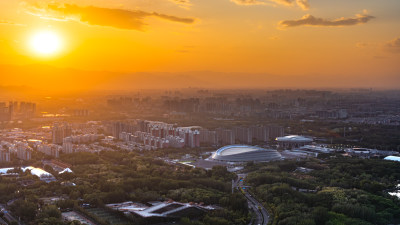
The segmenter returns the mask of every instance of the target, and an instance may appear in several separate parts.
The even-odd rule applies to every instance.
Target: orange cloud
[[[308,10],[310,6],[308,0],[230,0],[233,2],[239,5],[266,5],[272,2],[281,5],[292,6],[296,4],[301,8],[304,10]]]
[[[191,24],[196,21],[192,18],[185,18],[153,12],[147,12],[139,10],[130,10],[106,8],[102,8],[93,6],[83,7],[71,4],[48,4],[44,5],[34,4],[26,7],[28,13],[45,19],[69,21],[76,21],[85,23],[91,25],[95,25],[113,27],[121,29],[142,30],[145,25],[146,25],[144,21],[147,17],[155,17],[169,21],[187,24]]]
[[[259,0],[261,1],[257,0],[230,0],[233,2],[239,5],[265,5],[266,3],[265,1]]]
[[[400,53],[400,37],[399,37],[397,38],[396,38],[386,43],[385,46],[384,45],[386,51],[394,53]]]
[[[296,0],[297,5],[304,10],[308,10],[310,8],[310,4],[309,4],[308,0]]]
[[[178,5],[183,8],[188,9],[189,9],[192,4],[191,4],[190,0],[169,0],[169,1],[174,3]]]
[[[290,27],[305,26],[310,26],[329,27],[333,27],[350,26],[355,25],[364,24],[375,18],[376,17],[366,14],[357,14],[356,17],[352,18],[345,18],[343,17],[338,19],[332,20],[330,20],[322,18],[318,18],[313,16],[309,14],[308,14],[297,20],[286,20],[279,22],[279,27],[284,28]]]
[[[27,26],[25,24],[21,24],[5,20],[0,20],[0,25],[5,25],[20,26]]]

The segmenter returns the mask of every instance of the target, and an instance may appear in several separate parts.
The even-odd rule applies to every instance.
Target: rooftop
[[[304,137],[305,136],[293,135],[288,135],[290,136],[278,137],[277,136],[276,141],[281,142],[312,142],[313,140],[312,138]]]
[[[169,202],[162,202],[159,204],[154,205],[150,207],[137,207],[137,209],[126,207],[119,208],[118,210],[123,211],[128,211],[132,213],[134,213],[140,216],[145,218],[150,217],[175,217],[176,213],[177,213],[188,210],[189,209],[198,210],[202,212],[215,209],[213,208],[215,207],[208,206],[204,206],[199,204],[191,203],[183,203],[171,201],[167,201]],[[108,205],[106,206],[112,207],[112,204]]]
[[[264,150],[264,149],[258,147],[245,145],[227,145],[229,146],[225,146],[217,150],[215,154],[219,156],[225,156],[238,154],[248,152],[250,152]]]
[[[276,150],[270,149],[266,149],[259,147],[255,146],[241,145],[229,145],[223,147],[219,149],[210,157],[214,160],[229,162],[235,162],[258,161],[265,161],[280,160],[281,156]]]
[[[396,156],[388,156],[383,159],[386,160],[400,162],[400,157]]]

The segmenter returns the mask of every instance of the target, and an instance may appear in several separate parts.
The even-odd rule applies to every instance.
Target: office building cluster
[[[67,137],[63,138],[62,148],[62,152],[66,154],[70,154],[76,152],[77,152],[78,146],[77,145],[83,144],[87,144],[92,143],[101,139],[104,138],[104,135],[96,134],[82,134],[80,135],[74,135]]]
[[[14,158],[27,161],[32,159],[32,152],[36,151],[55,158],[59,158],[60,154],[67,154],[86,151],[89,152],[111,150],[108,148],[95,143],[105,138],[104,134],[93,133],[100,127],[95,124],[76,124],[60,123],[58,122],[53,124],[52,128],[45,128],[37,129],[27,132],[23,132],[20,128],[15,128],[8,132],[2,138],[0,145],[0,162],[11,162]],[[77,135],[73,135],[73,126],[75,132],[81,134]],[[85,131],[94,132],[92,133],[86,133]],[[47,130],[43,133],[43,129]]]
[[[229,145],[237,143],[247,144],[251,144],[255,141],[266,143],[269,140],[283,135],[284,131],[283,127],[277,126],[255,126],[247,127],[219,128],[212,130],[204,129],[198,126],[184,127],[177,127],[174,125],[156,121],[135,120],[127,122],[114,122],[106,124],[106,130],[115,138],[127,142],[141,144],[145,146],[145,149],[153,149],[173,147],[174,148],[196,148],[201,146],[216,146]]]
[[[173,147],[174,148],[193,148],[200,147],[200,127],[176,127],[172,124],[168,124],[163,122],[140,120],[136,120],[128,122],[113,122],[107,125],[107,131],[114,137],[120,140],[142,144],[145,146],[145,149],[153,149]]]
[[[104,138],[104,135],[96,134],[81,134],[79,135],[73,135],[63,138],[63,144],[66,143],[80,144],[84,144],[94,142],[100,140],[98,139]]]
[[[85,117],[89,116],[89,110],[85,109],[77,109],[73,110],[73,116],[78,117]]]
[[[107,105],[110,107],[119,107],[128,106],[132,105],[133,101],[134,100],[130,97],[121,97],[119,98],[108,99],[107,101]]]
[[[58,144],[53,144],[41,141],[42,140],[29,140],[26,142],[25,143],[30,146],[37,151],[49,156],[53,157],[58,158],[62,149],[61,146],[57,145]]]
[[[37,145],[37,151],[38,151],[52,157],[57,158],[59,157],[61,150],[62,152],[62,147],[58,145],[54,144],[46,144],[45,143]]]
[[[228,115],[233,113],[236,114],[240,114],[259,111],[264,109],[259,99],[247,98],[249,97],[232,99],[231,96],[217,96],[209,97],[211,96],[203,98],[181,98],[177,97],[175,98],[170,98],[166,97],[164,101],[163,106],[169,111],[183,112],[192,113],[200,113],[223,114]]]
[[[336,109],[334,110],[319,110],[315,113],[318,118],[327,119],[344,119],[348,118],[348,113],[346,109]]]
[[[13,157],[16,157],[21,160],[25,160],[26,161],[31,160],[32,156],[33,149],[29,146],[27,142],[18,141],[10,142],[3,141],[1,142],[0,151],[0,162],[11,162]]]
[[[253,126],[249,127],[234,127],[230,129],[222,128],[218,128],[213,131],[206,129],[200,129],[200,143],[206,145],[220,146],[225,145],[231,145],[236,143],[245,144],[253,144],[254,141],[262,142],[266,142],[270,140],[283,135],[284,131],[283,127],[279,126]]]
[[[16,119],[29,119],[34,117],[36,113],[36,103],[28,102],[9,101],[8,105],[6,102],[0,102],[0,121],[8,121]]]
[[[11,154],[9,150],[3,149],[1,146],[0,148],[0,162],[10,162],[11,160]]]
[[[23,142],[17,142],[15,145],[17,153],[17,158],[26,161],[31,160],[32,156],[32,148],[27,144],[29,143]]]

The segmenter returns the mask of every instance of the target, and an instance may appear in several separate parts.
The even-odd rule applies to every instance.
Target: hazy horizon
[[[184,88],[225,89],[279,89],[283,88],[292,89],[339,89],[362,88],[371,88],[377,90],[388,90],[399,89],[400,77],[394,76],[368,77],[369,78],[353,77],[349,77],[345,75],[340,75],[325,77],[318,74],[302,75],[278,75],[263,73],[252,73],[204,71],[172,72],[141,72],[123,73],[104,71],[96,71],[82,70],[70,68],[61,68],[39,64],[33,64],[22,66],[0,65],[0,70],[4,74],[11,75],[0,78],[3,87],[10,86],[18,87],[23,86],[28,87],[33,90],[39,90],[59,93],[82,91],[99,91],[104,90],[119,91],[117,90],[125,91],[147,89],[179,89]]]

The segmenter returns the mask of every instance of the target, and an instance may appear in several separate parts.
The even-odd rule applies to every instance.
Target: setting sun
[[[30,42],[30,46],[35,53],[42,55],[49,55],[53,54],[57,52],[61,49],[62,43],[60,36],[56,33],[51,31],[41,31],[36,33],[31,37]]]

